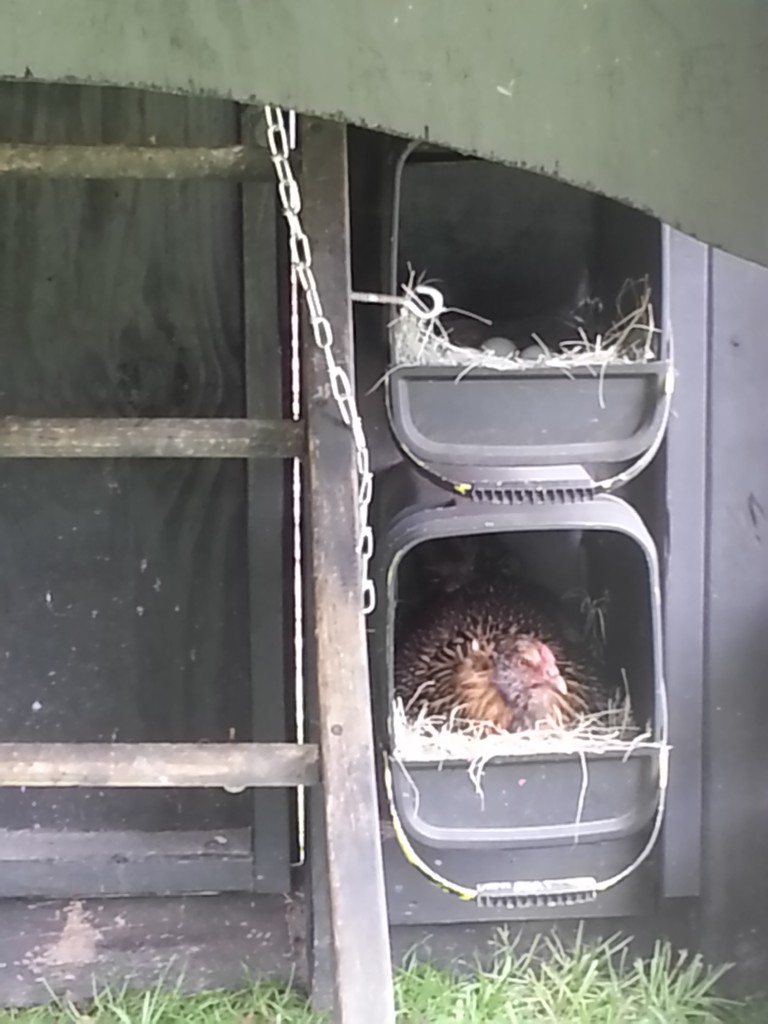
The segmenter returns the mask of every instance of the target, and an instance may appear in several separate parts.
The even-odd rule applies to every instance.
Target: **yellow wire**
[[[421,859],[411,845],[406,834],[396,810],[393,793],[392,775],[388,755],[384,751],[384,777],[387,796],[394,832],[403,853],[407,860],[431,881],[447,892],[459,896],[462,900],[469,901],[474,900],[477,896],[477,890],[462,886],[443,877]]]
[[[422,860],[413,848],[403,827],[395,806],[391,769],[388,754],[383,752],[385,788],[394,831],[400,847],[408,862],[444,891],[457,896],[465,901],[475,900],[478,895],[477,889],[472,889],[446,879]],[[636,859],[625,869],[608,879],[597,882],[596,888],[598,893],[605,893],[634,872],[647,857],[655,845],[663,822],[669,769],[669,749],[665,746],[660,749],[660,778],[659,782],[660,798],[653,830],[648,842]]]

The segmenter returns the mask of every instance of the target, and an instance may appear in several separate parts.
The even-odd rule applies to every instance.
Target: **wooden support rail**
[[[0,175],[4,176],[82,179],[140,179],[173,180],[192,179],[271,180],[273,174],[268,154],[262,149],[238,146],[212,148],[109,145],[35,145],[15,144],[0,144]]]
[[[116,457],[153,458],[285,458],[301,456],[304,448],[303,424],[287,420],[150,418],[144,419],[25,419],[5,417],[0,419],[0,458],[112,458]]]
[[[212,744],[118,743],[114,744],[72,743],[1,743],[0,748],[0,787],[175,788],[210,788],[283,787],[315,784],[318,778],[318,750],[316,746],[283,743],[243,744],[232,743]]]
[[[328,385],[328,372],[322,355],[307,329],[304,333],[306,414],[308,427],[307,484],[309,595],[314,623],[313,648],[318,716],[317,731],[322,752],[322,788],[327,848],[313,845],[310,851],[316,878],[325,867],[331,921],[323,920],[324,901],[313,908],[314,952],[332,946],[335,974],[336,1018],[339,1024],[394,1024],[395,1012],[375,770],[375,751],[360,568],[356,498],[355,457],[351,432],[343,423]],[[312,264],[326,315],[333,327],[335,359],[354,377],[354,359],[352,325],[347,143],[345,125],[302,119],[301,146],[304,229],[313,241]],[[330,943],[319,933],[330,925]],[[317,967],[313,964],[313,992]]]

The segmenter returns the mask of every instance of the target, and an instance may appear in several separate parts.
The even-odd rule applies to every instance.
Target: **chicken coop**
[[[764,812],[768,582],[768,414],[768,209],[763,201],[768,155],[762,133],[768,17],[756,3],[725,15],[717,3],[685,0],[662,14],[642,4],[488,3],[471,17],[438,4],[285,4],[267,16],[260,5],[36,4],[0,0],[0,190],[0,517],[4,558],[0,631],[0,1005],[26,1005],[104,985],[179,979],[190,989],[241,985],[253,977],[292,978],[345,1023],[394,1021],[390,966],[416,945],[439,962],[467,959],[490,949],[500,925],[531,939],[543,931],[632,934],[640,949],[659,936],[737,965],[733,985],[751,992],[768,973],[768,818]],[[511,662],[516,701],[600,699],[599,710],[559,724],[496,728],[430,699],[441,663],[451,687],[498,662],[507,635],[536,644],[533,662]],[[477,626],[476,594],[510,594],[545,594],[555,627],[507,600]],[[429,687],[407,689],[420,663]]]

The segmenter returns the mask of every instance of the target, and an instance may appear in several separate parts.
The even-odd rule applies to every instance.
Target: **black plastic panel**
[[[589,919],[595,917],[630,916],[639,917],[652,914],[658,909],[659,881],[659,860],[651,858],[626,880],[591,903],[571,908],[510,909],[481,907],[443,890],[429,880],[408,862],[389,829],[384,839],[385,868],[389,897],[391,924],[448,924],[458,922],[497,922],[534,920],[554,922],[565,919]],[[623,870],[639,852],[647,835],[641,834],[636,837],[604,843],[571,845],[566,848],[530,849],[499,851],[435,850],[419,844],[413,844],[421,858],[442,875],[465,885],[486,881],[505,881],[559,876],[595,875],[602,879]]]
[[[708,362],[709,404],[707,457],[705,650],[706,654],[704,738],[704,874],[703,905],[706,951],[713,959],[737,963],[729,984],[745,989],[764,989],[768,972],[768,837],[768,681],[768,391],[768,270],[712,251],[707,342],[700,350],[700,359]]]
[[[665,448],[667,535],[663,577],[666,673],[668,682],[670,717],[675,739],[670,780],[670,804],[674,810],[668,817],[664,832],[664,893],[670,897],[697,897],[701,890],[701,862],[703,680],[706,669],[705,583],[707,534],[706,527],[709,359],[705,356],[709,294],[709,249],[702,244],[667,228],[665,232],[665,322],[672,328],[677,378]]]

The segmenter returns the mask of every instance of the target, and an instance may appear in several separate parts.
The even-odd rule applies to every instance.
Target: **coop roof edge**
[[[651,212],[689,234],[744,258],[768,265],[768,205],[763,201],[768,160],[768,138],[762,129],[768,72],[755,6],[680,0],[658,12],[642,0],[626,0],[621,4],[563,4],[557,0],[493,0],[481,5],[447,7],[442,0],[423,0],[417,5],[288,1],[276,6],[251,3],[181,5],[102,1],[1,0],[0,78],[127,86],[250,102],[275,102],[305,112],[417,138],[555,176]]]

